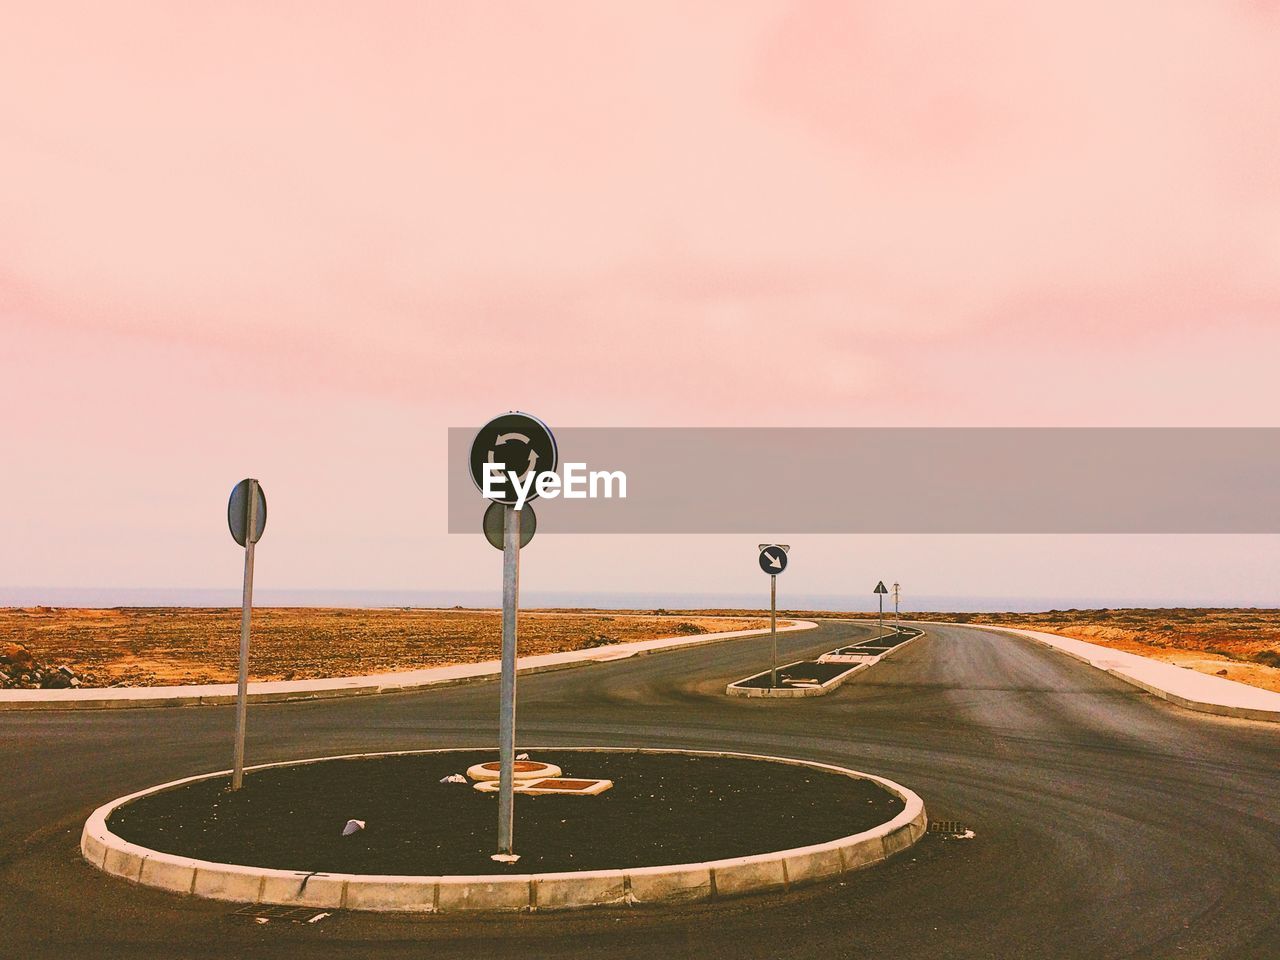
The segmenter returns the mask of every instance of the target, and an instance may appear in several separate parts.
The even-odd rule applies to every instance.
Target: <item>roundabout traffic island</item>
[[[833,879],[910,848],[927,829],[923,802],[912,791],[882,778],[822,763],[741,754],[616,748],[539,748],[524,772],[541,775],[515,794],[517,864],[494,861],[497,798],[486,780],[459,775],[492,762],[492,751],[442,750],[323,758],[249,768],[241,791],[230,792],[227,771],[171,782],[106,804],[87,820],[80,845],[85,858],[106,872],[144,885],[221,900],[359,910],[430,912],[545,910],[703,901]],[[610,785],[592,792],[578,786],[587,783]]]

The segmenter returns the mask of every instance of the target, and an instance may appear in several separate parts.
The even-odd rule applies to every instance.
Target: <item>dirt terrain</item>
[[[783,763],[766,764],[741,758],[581,751],[551,752],[537,756],[579,776],[612,779],[614,787],[597,797],[515,796],[521,856],[517,864],[492,860],[496,796],[442,779],[495,756],[491,750],[446,752],[333,761],[257,771],[246,777],[243,791],[229,794],[222,776],[144,798],[112,814],[110,828],[132,842],[182,856],[290,870],[407,875],[466,874],[508,875],[535,872],[615,869],[746,856],[829,841],[885,823],[904,810],[903,800],[874,782]],[[367,827],[344,838],[343,826],[356,810]]]
[[[0,645],[20,643],[43,665],[73,667],[86,686],[133,686],[234,681],[238,653],[239,609],[143,608],[81,609],[36,607],[0,609]],[[499,616],[492,610],[264,608],[255,612],[251,672],[254,680],[303,679],[393,671],[497,659],[500,642]],[[1148,609],[1056,610],[1038,613],[916,613],[909,616],[952,622],[986,623],[1054,632],[1280,692],[1280,609]],[[521,613],[520,654],[532,655],[668,636],[764,627],[768,621],[751,610],[572,611],[559,609]],[[786,617],[846,616],[864,618],[868,615],[787,610]]]
[[[0,608],[0,646],[22,645],[39,664],[71,667],[85,686],[142,686],[227,682],[235,680],[238,660],[240,609],[188,608]],[[497,610],[263,608],[254,612],[250,673],[254,680],[307,679],[397,671],[497,659],[500,653],[500,619]],[[667,616],[638,613],[583,612],[561,613],[530,611],[519,617],[519,654],[536,655],[648,639],[765,627],[768,620],[754,616],[746,621],[702,614]]]

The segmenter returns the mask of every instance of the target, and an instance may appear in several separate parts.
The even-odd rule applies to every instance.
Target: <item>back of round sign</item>
[[[247,477],[238,483],[232,490],[228,504],[228,524],[233,539],[241,546],[245,546],[248,539],[255,543],[260,540],[264,532],[267,515],[267,506],[260,482]],[[250,490],[251,486],[256,492],[256,504],[254,530],[251,538],[247,538]]]
[[[492,500],[485,511],[482,525],[485,536],[490,545],[499,550],[504,550],[504,523],[505,505]],[[529,544],[537,529],[537,518],[531,505],[527,505],[521,510],[520,533],[520,547],[523,548]]]

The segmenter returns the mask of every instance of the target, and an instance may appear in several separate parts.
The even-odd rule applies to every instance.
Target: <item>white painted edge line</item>
[[[486,680],[500,676],[500,660],[403,672],[311,680],[250,682],[248,702],[261,703],[405,692],[431,687]],[[84,688],[69,690],[0,690],[0,710],[53,710],[163,707],[234,704],[236,684],[212,684],[162,687]],[[768,628],[654,639],[520,658],[517,673],[522,676],[698,646],[768,633]],[[778,628],[778,633],[817,628],[817,622],[795,619],[790,625]]]
[[[943,626],[959,626],[1011,634],[1030,640],[1109,674],[1146,692],[1186,709],[1233,718],[1280,723],[1280,694],[1138,655],[1051,633],[977,623],[938,623]]]
[[[926,833],[928,820],[922,799],[914,792],[888,779],[821,762],[732,752],[653,748],[529,746],[536,752],[621,752],[731,757],[803,766],[877,783],[904,801],[904,810],[889,821],[867,831],[815,845],[731,859],[627,869],[496,876],[394,876],[311,873],[216,863],[151,850],[128,842],[111,832],[105,822],[116,809],[144,796],[214,777],[227,776],[229,771],[207,773],[148,788],[106,803],[91,814],[82,830],[81,849],[84,858],[104,872],[149,887],[232,902],[278,904],[340,909],[434,913],[550,910],[710,901],[758,891],[782,889],[836,877],[888,858],[911,847]],[[253,766],[247,771],[357,758],[455,752],[470,747],[331,756]]]
[[[854,676],[867,670],[882,660],[895,654],[915,640],[927,635],[923,629],[916,627],[920,632],[885,652],[860,663],[852,665],[845,671],[819,685],[810,687],[774,688],[745,687],[739,685],[771,672],[767,670],[728,684],[725,691],[727,695],[738,697],[783,699],[822,696],[839,687]],[[779,667],[781,671],[805,660],[798,660]],[[883,634],[869,642],[891,636]]]

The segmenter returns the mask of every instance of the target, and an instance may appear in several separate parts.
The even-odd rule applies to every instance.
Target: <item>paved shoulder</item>
[[[1134,654],[1051,633],[985,625],[981,629],[1021,636],[1066,654],[1157,696],[1189,709],[1236,718],[1280,722],[1280,694]]]

